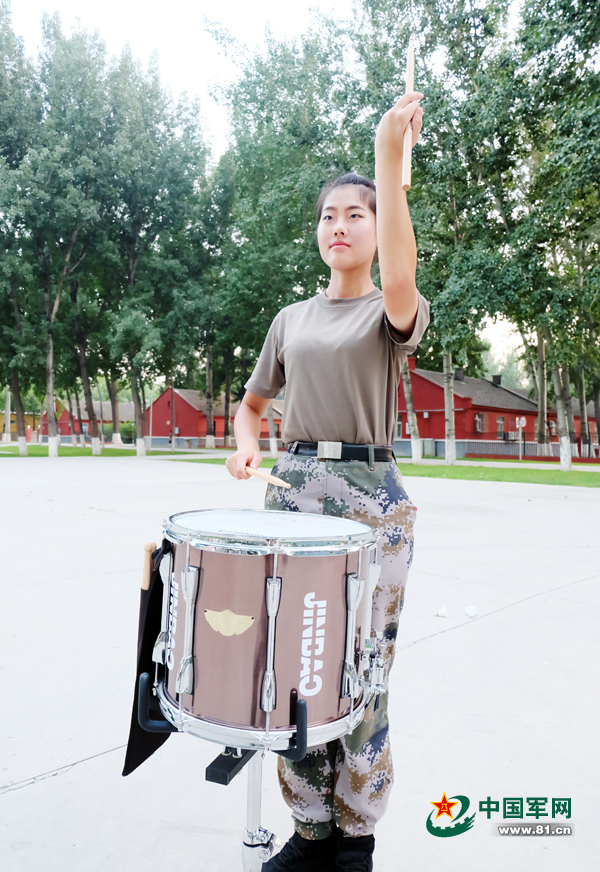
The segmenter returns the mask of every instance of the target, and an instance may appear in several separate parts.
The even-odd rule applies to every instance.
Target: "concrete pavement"
[[[390,697],[392,741],[396,780],[389,808],[377,831],[376,870],[470,872],[595,871],[597,864],[594,836],[597,775],[599,563],[598,525],[600,494],[594,489],[410,478],[406,488],[419,509],[415,558],[402,615]],[[131,708],[143,542],[159,537],[162,518],[181,510],[214,507],[261,507],[264,487],[259,481],[234,482],[221,466],[128,458],[1,459],[0,468],[1,591],[0,860],[1,872],[138,872],[163,867],[215,872],[240,871],[240,837],[245,819],[245,775],[239,775],[228,789],[204,782],[204,768],[220,748],[186,736],[172,736],[162,750],[126,780],[120,776]],[[501,801],[505,797],[571,797],[573,837],[495,838],[478,801],[488,798]],[[476,816],[473,829],[452,839],[433,838],[424,822],[443,792],[468,796]],[[292,825],[277,788],[274,756],[265,763],[262,823],[286,840]],[[468,619],[465,607],[476,606],[478,617]],[[433,616],[444,605],[448,618]]]

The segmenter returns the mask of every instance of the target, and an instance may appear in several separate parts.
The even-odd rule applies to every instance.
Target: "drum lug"
[[[368,689],[371,697],[375,696],[378,697],[382,693],[387,692],[387,685],[384,680],[385,668],[385,662],[381,650],[381,646],[383,639],[383,633],[377,633],[377,643],[375,647],[369,639],[368,644],[369,661],[370,663]]]
[[[266,606],[268,619],[266,657],[266,665],[263,677],[261,696],[261,709],[267,713],[273,711],[276,705],[276,680],[274,668],[275,638],[275,624],[280,602],[282,578],[275,576],[266,578]]]
[[[265,671],[262,684],[261,703],[262,710],[266,712],[271,712],[275,708],[276,700],[276,683],[274,671],[269,672]]]
[[[267,578],[267,590],[266,594],[267,606],[267,614],[269,618],[277,616],[279,606],[282,580],[280,576],[275,578]]]
[[[343,670],[341,694],[342,698],[349,698],[353,700],[359,695],[359,683],[354,660],[356,621],[356,611],[360,603],[364,590],[365,584],[364,580],[360,575],[352,573],[346,576],[346,596],[347,614],[345,660]]]
[[[182,658],[176,680],[176,690],[179,695],[185,693],[189,694],[193,693],[194,676],[193,663],[193,656]]]
[[[161,630],[155,643],[152,655],[152,661],[160,665],[164,665],[166,661],[166,653],[168,633],[169,607],[169,598],[171,578],[172,574],[171,570],[173,557],[171,550],[162,556],[159,573],[163,584],[163,590],[161,620]]]
[[[346,595],[348,611],[355,612],[359,605],[361,600],[364,588],[364,579],[355,574],[348,574],[347,578]]]
[[[189,566],[181,572],[181,587],[186,606],[185,616],[184,647],[183,654],[176,680],[176,692],[181,695],[185,693],[192,694],[194,689],[194,662],[192,646],[193,642],[193,628],[195,605],[198,591],[199,573],[199,567]]]
[[[354,665],[345,661],[343,672],[343,697],[353,700],[357,698],[359,691],[359,682],[357,673]]]

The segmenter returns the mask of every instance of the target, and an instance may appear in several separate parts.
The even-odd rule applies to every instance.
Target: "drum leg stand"
[[[243,872],[260,872],[263,863],[267,861],[273,854],[277,841],[275,835],[261,827],[261,804],[263,752],[256,752],[247,764],[248,772],[247,799],[247,821],[243,836],[242,854]]]

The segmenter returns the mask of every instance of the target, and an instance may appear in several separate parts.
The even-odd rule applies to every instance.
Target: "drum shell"
[[[165,689],[172,703],[193,717],[223,725],[262,730],[266,729],[266,713],[260,708],[262,683],[266,664],[267,632],[266,579],[273,576],[275,556],[221,553],[176,543],[170,598],[172,632],[168,641]],[[269,730],[288,730],[294,727],[290,713],[290,700],[293,689],[307,702],[309,725],[325,724],[343,717],[349,711],[349,700],[340,698],[346,639],[346,576],[358,570],[359,551],[350,553],[321,556],[277,555],[276,574],[281,580],[281,592],[276,625],[275,649],[276,703],[270,715]],[[181,591],[181,572],[189,565],[199,567],[199,584],[193,620],[194,694],[176,695],[176,678],[183,651],[185,604]],[[362,647],[371,630],[363,626],[367,620],[364,595],[357,616],[357,647]],[[321,654],[302,659],[303,653],[311,655],[321,647],[315,644],[316,629],[324,631]],[[308,680],[302,684],[301,672],[309,668]],[[305,607],[307,603],[326,604],[312,610]]]

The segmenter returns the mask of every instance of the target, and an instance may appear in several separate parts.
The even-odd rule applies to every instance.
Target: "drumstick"
[[[157,546],[154,542],[144,544],[144,557],[142,577],[142,590],[148,590],[150,585],[150,581],[152,569],[152,563],[151,556],[152,552],[156,550]]]
[[[279,478],[263,471],[246,465],[245,469],[248,474],[280,487],[291,488],[290,484],[285,482]]]
[[[404,134],[402,172],[402,187],[405,192],[411,189],[411,169],[412,147],[412,134],[413,126],[411,120]],[[410,37],[407,56],[406,81],[406,93],[414,91],[414,38]]]

